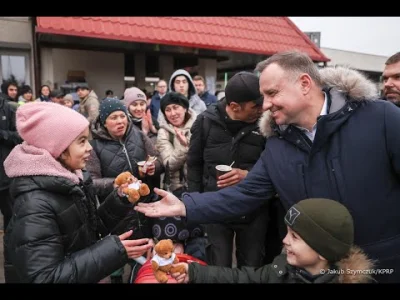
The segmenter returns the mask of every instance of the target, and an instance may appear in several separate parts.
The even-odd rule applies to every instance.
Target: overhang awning
[[[315,61],[324,62],[329,60],[309,38],[287,17],[37,17],[37,24],[36,31],[42,33],[56,34],[137,42],[161,44],[238,52],[242,52],[255,54],[272,55],[278,52],[296,49],[305,52]]]

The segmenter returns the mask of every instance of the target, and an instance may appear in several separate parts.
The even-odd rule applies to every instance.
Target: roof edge
[[[292,21],[291,21],[289,17],[283,17],[294,30],[299,33],[312,48],[324,59],[320,60],[322,62],[328,62],[332,60],[326,56],[322,51],[322,50],[315,45],[308,37],[305,33],[301,31],[297,25]]]
[[[132,42],[136,42],[167,45],[188,47],[205,49],[229,51],[241,53],[266,55],[270,56],[275,54],[277,52],[269,51],[264,51],[254,50],[250,53],[248,50],[244,49],[229,47],[222,47],[210,45],[197,44],[191,43],[190,44],[182,42],[167,41],[161,40],[156,40],[135,38],[113,35],[109,35],[105,36],[101,34],[96,34],[92,33],[71,31],[55,29],[46,28],[38,26],[37,25],[36,30],[37,33],[58,35],[77,36],[84,37],[101,39],[106,40],[116,40]],[[309,56],[313,59],[316,60],[320,58],[314,56]]]

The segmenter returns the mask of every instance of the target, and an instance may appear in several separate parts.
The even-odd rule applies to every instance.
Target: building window
[[[183,56],[179,57],[174,57],[174,70],[180,69],[184,69],[190,73],[191,73],[191,69],[195,66],[198,65],[198,58],[194,56]]]
[[[13,75],[15,77],[19,84],[25,84],[30,85],[31,83],[30,81],[29,54],[24,52],[4,51],[0,51],[0,80],[1,82],[8,79]]]
[[[159,69],[159,57],[154,55],[146,55],[146,76],[149,77],[158,77],[160,76]]]
[[[125,72],[125,76],[135,76],[135,58],[134,54],[126,54],[125,52],[124,57],[124,62]]]

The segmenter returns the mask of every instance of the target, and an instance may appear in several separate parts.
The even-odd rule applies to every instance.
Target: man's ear
[[[318,256],[321,261],[326,261],[328,260],[323,257],[324,256],[319,255]]]
[[[231,109],[235,112],[239,111],[241,107],[239,106],[241,105],[235,102],[231,102],[229,105]]]
[[[310,91],[311,87],[312,80],[310,76],[308,74],[304,73],[300,75],[299,80],[301,87],[302,90],[304,94],[306,94]]]

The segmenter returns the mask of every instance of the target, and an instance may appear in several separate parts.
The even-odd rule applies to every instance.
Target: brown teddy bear
[[[185,267],[183,266],[172,267],[172,264],[176,264],[180,261],[174,252],[174,247],[173,243],[171,239],[163,239],[158,242],[155,246],[154,251],[155,249],[155,254],[151,260],[152,268],[154,274],[157,281],[161,283],[167,283],[168,279],[167,273],[181,273],[179,274],[185,273]]]
[[[127,171],[122,173],[117,176],[114,182],[115,184],[119,186],[128,182],[129,186],[123,189],[123,193],[128,197],[129,202],[134,203],[138,202],[140,198],[140,197],[149,195],[150,194],[150,190],[147,184],[143,183],[132,175],[131,173]]]

